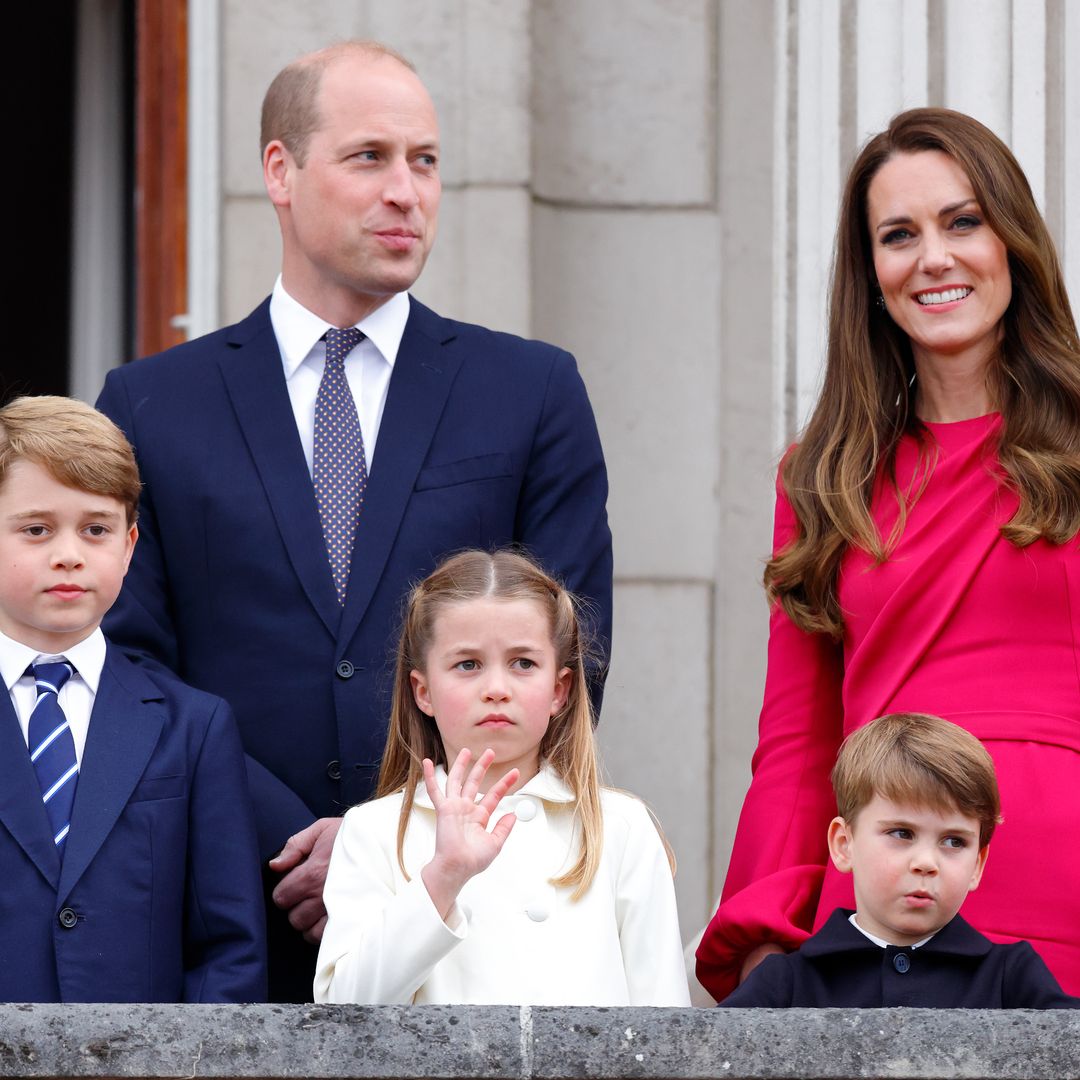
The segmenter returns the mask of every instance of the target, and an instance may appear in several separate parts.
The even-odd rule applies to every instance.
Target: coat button
[[[517,803],[514,811],[519,821],[528,822],[534,819],[538,811],[537,803],[532,798],[520,798]]]
[[[526,909],[526,913],[529,919],[535,922],[544,922],[549,916],[549,910],[547,904],[540,899],[529,904]]]
[[[61,909],[58,915],[58,921],[61,927],[65,929],[72,929],[77,925],[78,917],[77,913],[70,907],[66,907]]]
[[[893,965],[896,971],[901,974],[907,973],[912,965],[908,954],[902,952],[896,954],[893,959]]]
[[[352,677],[355,671],[354,665],[349,660],[343,660],[338,662],[335,669],[338,676],[343,679],[348,679]]]
[[[341,770],[340,761],[334,760],[329,762],[326,768],[326,775],[332,780],[336,781],[341,779]]]

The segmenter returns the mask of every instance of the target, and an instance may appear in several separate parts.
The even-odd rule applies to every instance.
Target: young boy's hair
[[[132,448],[118,427],[102,413],[78,400],[57,396],[22,396],[0,409],[0,486],[4,484],[10,467],[21,459],[39,465],[64,485],[115,499],[125,506],[128,526],[135,524],[141,486],[138,469]]]
[[[849,735],[842,745],[831,777],[840,816],[850,824],[875,794],[895,802],[943,811],[953,809],[980,822],[980,847],[987,846],[1000,819],[1000,797],[992,758],[976,737],[962,728],[936,716],[914,713],[899,713],[882,716]]]

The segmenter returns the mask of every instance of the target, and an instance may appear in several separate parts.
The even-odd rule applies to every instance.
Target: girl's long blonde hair
[[[397,858],[404,874],[404,841],[418,783],[422,783],[422,759],[449,767],[435,721],[416,706],[410,677],[413,670],[424,671],[438,616],[448,606],[478,599],[531,600],[547,614],[556,658],[556,670],[570,668],[571,678],[566,704],[551,720],[540,746],[540,754],[574,793],[582,847],[575,865],[551,884],[575,887],[571,898],[578,899],[589,887],[599,867],[603,840],[600,788],[594,742],[592,712],[585,675],[583,639],[577,599],[527,557],[507,549],[493,552],[467,550],[444,561],[409,593],[397,655],[389,729],[376,792],[378,797],[404,791],[397,835]]]
[[[903,532],[906,512],[918,497],[933,467],[933,449],[914,410],[913,359],[910,339],[875,303],[873,255],[867,216],[868,189],[879,168],[895,154],[936,150],[946,153],[964,169],[987,223],[1007,248],[1013,297],[1002,319],[1003,339],[987,373],[989,392],[1004,421],[995,449],[1005,480],[1019,495],[1019,507],[1000,532],[1013,545],[1021,548],[1041,538],[1060,545],[1076,537],[1080,526],[1080,344],[1054,245],[1019,164],[1004,143],[985,126],[962,112],[922,107],[896,115],[887,129],[869,140],[850,169],[841,202],[830,291],[829,330],[824,382],[817,406],[797,445],[781,465],[781,480],[798,522],[798,536],[766,564],[765,583],[770,603],[779,603],[800,629],[842,637],[844,622],[837,592],[837,575],[845,550],[854,545],[883,562]],[[879,474],[900,505],[898,522],[889,537],[881,537],[871,515],[871,500]],[[901,438],[910,432],[922,442],[922,462],[910,487],[901,492],[895,476],[895,457]]]

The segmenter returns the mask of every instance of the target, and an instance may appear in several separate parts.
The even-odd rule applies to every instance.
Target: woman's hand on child
[[[424,782],[436,812],[436,844],[434,858],[422,870],[421,877],[441,918],[446,919],[461,889],[468,880],[488,867],[501,850],[516,821],[514,813],[504,814],[489,832],[487,826],[492,812],[519,777],[519,770],[513,768],[496,782],[478,803],[476,796],[495,754],[491,749],[485,750],[469,770],[471,751],[462,748],[448,773],[445,794],[436,784],[434,763],[428,759],[423,760]]]

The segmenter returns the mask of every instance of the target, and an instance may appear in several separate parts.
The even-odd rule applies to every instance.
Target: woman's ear
[[[838,816],[831,821],[828,827],[828,846],[830,855],[834,865],[840,873],[850,873],[852,869],[852,856],[851,851],[853,831],[843,817]]]
[[[414,668],[410,673],[410,681],[416,706],[428,716],[434,716],[434,710],[431,701],[428,686],[422,672]]]

